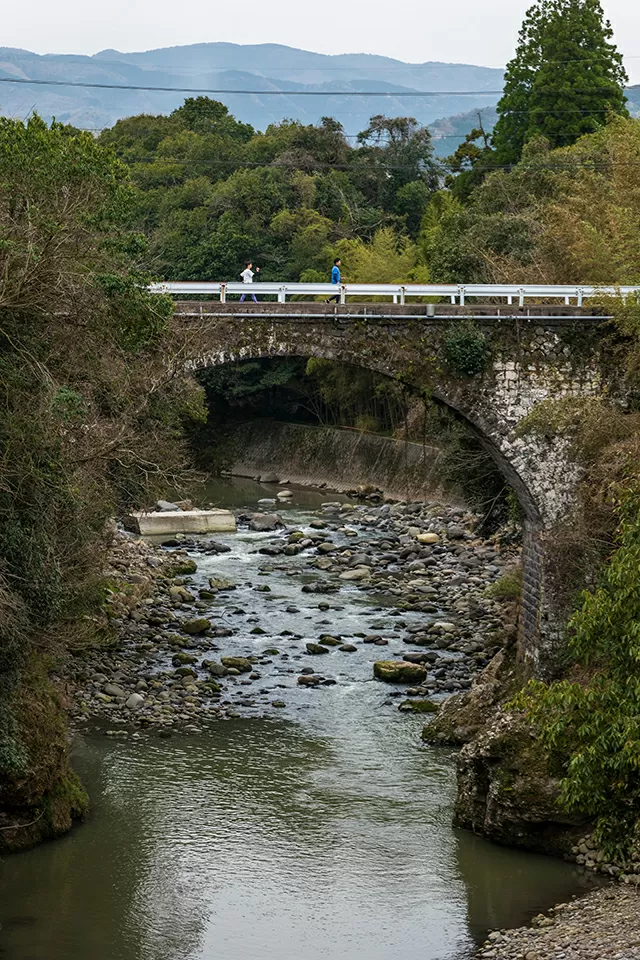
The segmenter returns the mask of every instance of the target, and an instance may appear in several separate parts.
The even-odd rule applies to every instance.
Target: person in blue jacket
[[[340,270],[341,262],[340,258],[336,258],[331,272],[331,283],[339,286],[341,282],[341,272]],[[340,301],[340,293],[329,297],[325,302],[329,302],[333,301],[338,302]]]

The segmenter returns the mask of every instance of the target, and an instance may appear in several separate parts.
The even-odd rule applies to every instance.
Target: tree
[[[525,142],[540,134],[548,139],[552,147],[569,145],[583,135],[594,131],[604,124],[609,113],[627,115],[623,87],[627,80],[621,56],[612,40],[613,32],[609,21],[605,21],[600,0],[539,0],[527,12],[519,37],[519,44],[514,58],[507,66],[503,96],[498,105],[499,119],[495,127],[493,140],[499,164],[511,164],[519,161]]]
[[[496,154],[491,145],[491,137],[484,129],[480,112],[478,112],[479,126],[471,130],[453,154],[447,158],[446,163],[450,172],[445,179],[445,185],[457,199],[466,202],[470,200],[473,192],[483,181],[487,175],[497,164]]]
[[[360,175],[357,184],[364,194],[386,209],[392,209],[395,196],[402,187],[414,182],[422,182],[432,191],[437,189],[439,167],[433,156],[433,146],[431,132],[411,117],[388,118],[383,115],[372,116],[368,128],[358,134],[359,149],[353,158],[354,171]]]

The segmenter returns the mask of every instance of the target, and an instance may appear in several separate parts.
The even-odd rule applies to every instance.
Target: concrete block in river
[[[142,535],[154,536],[175,533],[193,533],[198,534],[236,532],[236,518],[232,511],[221,509],[204,510],[147,512],[134,512],[125,519],[125,526]]]

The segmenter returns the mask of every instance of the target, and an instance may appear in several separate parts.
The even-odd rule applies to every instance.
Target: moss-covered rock
[[[221,660],[222,665],[228,670],[236,670],[242,673],[249,672],[253,669],[251,661],[248,658],[229,656],[227,657],[222,657]]]
[[[540,740],[520,714],[499,708],[490,724],[462,749],[458,762],[458,790],[454,817],[456,825],[469,829],[501,844],[557,855],[566,853],[583,833],[588,820],[583,815],[567,813],[559,807],[560,772],[551,769]]]
[[[193,664],[197,662],[197,658],[195,655],[182,652],[175,654],[172,658],[172,663],[174,667],[176,667]]]
[[[439,709],[439,705],[433,701],[425,699],[408,699],[401,702],[398,710],[418,714],[432,714],[437,713]]]
[[[212,590],[219,592],[230,591],[236,589],[236,584],[232,581],[223,577],[213,577],[209,579],[209,584]]]
[[[205,618],[195,618],[195,619],[183,622],[181,626],[182,631],[190,635],[198,635],[203,633],[210,628],[211,624],[209,620]]]
[[[166,569],[167,574],[174,577],[176,576],[191,575],[197,571],[197,563],[190,558],[180,557],[169,563]]]
[[[309,654],[314,655],[321,655],[330,653],[327,647],[314,643],[310,642],[306,644],[306,649]]]
[[[376,661],[373,666],[374,676],[378,679],[386,682],[397,683],[408,683],[421,682],[425,680],[427,675],[427,670],[423,665],[410,663],[405,661]]]

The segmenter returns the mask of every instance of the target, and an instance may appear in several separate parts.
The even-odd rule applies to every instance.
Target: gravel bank
[[[608,886],[569,903],[558,905],[545,916],[535,917],[530,927],[494,932],[476,954],[477,960],[640,960],[640,895],[637,891],[614,886]]]

